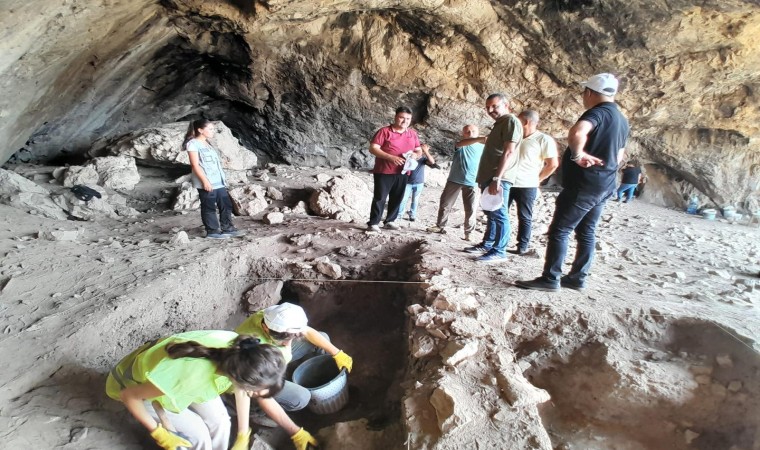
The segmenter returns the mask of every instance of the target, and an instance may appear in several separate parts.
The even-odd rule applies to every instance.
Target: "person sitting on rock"
[[[228,448],[231,429],[231,419],[220,397],[221,392],[234,392],[238,431],[232,450],[248,450],[250,440],[249,413],[251,397],[256,399],[261,408],[277,421],[288,433],[299,450],[305,450],[308,444],[317,445],[317,441],[306,431],[293,423],[272,397],[282,389],[286,367],[282,353],[274,346],[260,343],[258,339],[228,331],[192,331],[173,335],[144,344],[121,360],[110,373],[106,382],[106,392],[108,396],[123,403],[131,414],[149,431],[151,436],[162,449],[174,450],[180,447],[198,450],[224,450]]]
[[[236,230],[232,222],[232,204],[226,186],[226,180],[219,156],[207,140],[214,136],[215,130],[213,123],[205,118],[190,123],[182,148],[188,152],[192,172],[191,177],[193,186],[198,190],[201,207],[201,218],[206,231],[206,237],[213,239],[223,239],[244,235],[242,231]],[[217,207],[219,212],[219,217],[217,220]]]
[[[345,368],[349,373],[352,368],[353,361],[351,357],[331,343],[327,334],[318,331],[308,326],[308,320],[304,311],[301,307],[292,303],[285,302],[259,311],[248,317],[235,331],[241,334],[251,335],[258,338],[265,343],[273,345],[281,350],[286,362],[298,361],[320,349],[332,356],[339,370]],[[283,389],[273,397],[286,411],[295,411],[305,408],[310,401],[311,395],[309,390],[291,381],[285,381]]]
[[[445,229],[451,210],[461,190],[465,216],[464,221],[464,240],[469,241],[471,234],[475,227],[476,177],[479,162],[485,144],[478,142],[467,145],[462,145],[461,141],[456,143],[448,178],[440,198],[439,207],[436,225],[427,229],[428,232],[445,234]],[[463,139],[479,138],[479,128],[475,125],[469,124],[463,127],[462,135]]]
[[[416,220],[419,201],[424,185],[425,176],[424,171],[425,166],[438,167],[429,151],[429,146],[426,144],[421,144],[421,151],[417,160],[418,164],[416,168],[409,173],[405,191],[401,203],[399,210],[399,215],[403,216],[405,212],[407,203],[411,197],[411,202],[408,214],[408,220],[412,222]]]

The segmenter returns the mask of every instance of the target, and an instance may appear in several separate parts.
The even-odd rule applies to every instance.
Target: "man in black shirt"
[[[582,95],[584,107],[588,108],[569,131],[568,146],[562,158],[563,190],[557,198],[555,212],[549,230],[548,244],[542,276],[532,280],[515,281],[516,286],[545,291],[559,291],[560,286],[577,290],[585,289],[585,281],[592,263],[595,245],[595,229],[607,199],[615,193],[616,174],[623,155],[629,132],[628,122],[614,102],[618,87],[618,80],[611,74],[603,73],[594,76],[582,84],[584,88]],[[562,267],[567,251],[569,235],[575,229],[577,244],[576,254],[569,274],[562,277]]]
[[[628,163],[624,169],[622,169],[622,179],[616,195],[616,200],[620,201],[624,195],[628,196],[624,203],[632,202],[634,195],[634,191],[642,179],[641,169],[632,163]]]

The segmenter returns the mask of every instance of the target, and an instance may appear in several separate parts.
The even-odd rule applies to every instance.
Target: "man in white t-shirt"
[[[531,235],[533,206],[538,192],[539,185],[555,171],[559,164],[556,142],[549,136],[537,130],[539,119],[538,113],[533,110],[525,110],[519,114],[518,118],[523,125],[523,137],[518,150],[515,179],[509,194],[509,207],[516,201],[518,222],[517,245],[516,249],[507,251],[512,254],[521,255],[527,254]]]

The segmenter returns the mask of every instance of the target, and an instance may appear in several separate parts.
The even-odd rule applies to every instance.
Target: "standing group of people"
[[[508,253],[522,255],[528,252],[532,228],[532,212],[539,185],[555,171],[560,164],[556,144],[552,138],[538,130],[539,116],[535,110],[524,110],[517,116],[511,114],[508,96],[498,93],[488,96],[484,108],[495,124],[488,136],[480,136],[477,126],[468,124],[463,128],[462,139],[456,143],[450,174],[441,196],[437,222],[430,232],[445,233],[450,211],[461,191],[465,210],[464,239],[468,241],[475,227],[474,212],[476,186],[482,193],[501,197],[501,205],[486,213],[487,223],[482,241],[463,250],[478,255],[475,261],[489,263],[506,261]],[[548,243],[542,276],[533,279],[514,282],[518,287],[556,292],[562,287],[584,290],[594,254],[596,226],[607,200],[615,193],[616,175],[624,154],[629,132],[628,122],[614,101],[620,83],[612,74],[601,73],[583,82],[582,101],[586,110],[569,131],[567,148],[561,161],[563,189],[557,199],[555,210],[548,234]],[[379,232],[386,201],[389,209],[383,225],[391,230],[399,227],[396,223],[408,178],[404,168],[410,158],[419,158],[423,151],[417,133],[410,128],[412,113],[407,107],[397,109],[393,124],[379,130],[371,140],[370,151],[376,158],[374,169],[374,195],[367,230]],[[563,276],[562,267],[567,251],[569,236],[574,230],[578,246],[569,274]],[[510,235],[509,208],[513,202],[517,205],[518,228],[516,248],[507,250]],[[640,182],[640,172],[625,170],[624,191],[630,193],[633,176]]]

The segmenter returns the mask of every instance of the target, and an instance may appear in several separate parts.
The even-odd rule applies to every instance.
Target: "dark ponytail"
[[[186,151],[186,147],[190,140],[198,137],[199,135],[197,131],[199,129],[205,128],[212,121],[205,119],[197,119],[199,120],[191,121],[190,123],[183,142],[181,149]]]
[[[259,343],[259,340],[250,336],[240,335],[231,343],[230,348],[211,348],[194,341],[170,344],[166,348],[167,352],[171,358],[176,359],[186,357],[208,359],[216,363],[219,371],[228,377],[236,384],[244,389],[257,390],[269,389],[266,397],[270,397],[278,393],[283,388],[286,365],[281,351],[272,345]]]

